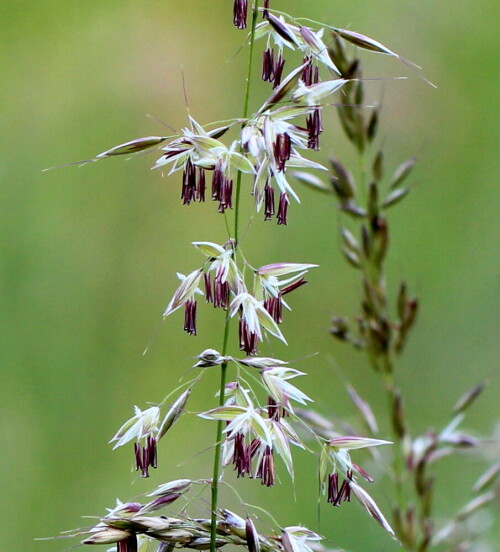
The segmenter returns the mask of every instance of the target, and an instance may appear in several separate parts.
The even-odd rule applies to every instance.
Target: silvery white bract
[[[155,406],[149,408],[143,411],[136,406],[134,407],[135,415],[122,425],[110,442],[111,443],[116,441],[113,450],[133,440],[140,440],[156,431],[157,431],[160,417],[160,409]]]

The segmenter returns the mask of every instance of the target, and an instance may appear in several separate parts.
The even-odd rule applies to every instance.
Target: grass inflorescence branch
[[[361,60],[347,52],[341,39],[343,34],[334,31],[329,49],[331,56],[344,78],[351,81],[343,90],[342,103],[337,108],[342,130],[357,152],[359,163],[359,175],[357,180],[338,158],[331,157],[330,184],[339,207],[349,221],[342,222],[340,229],[342,253],[347,261],[360,275],[361,297],[360,313],[353,322],[342,316],[332,318],[331,334],[340,341],[347,342],[365,353],[369,365],[379,374],[387,396],[387,418],[392,431],[393,466],[388,472],[394,484],[392,525],[398,539],[410,552],[426,552],[454,542],[458,550],[468,550],[476,536],[465,524],[473,512],[488,506],[498,494],[498,489],[481,494],[479,485],[475,491],[479,495],[469,501],[443,529],[439,529],[435,507],[435,478],[430,469],[434,462],[453,453],[478,448],[479,441],[458,429],[466,411],[484,389],[484,383],[476,386],[464,395],[453,409],[451,421],[439,432],[429,430],[415,437],[410,433],[410,421],[405,413],[403,393],[397,383],[397,359],[403,352],[415,323],[419,306],[418,298],[411,296],[405,279],[399,283],[395,297],[389,295],[386,280],[386,263],[390,242],[388,212],[407,197],[411,189],[409,178],[417,160],[414,156],[400,164],[388,178],[385,173],[385,155],[377,140],[380,123],[380,106],[368,109],[364,105],[364,85],[362,79]],[[349,392],[366,425],[375,436],[378,430],[373,411],[351,387]],[[497,473],[495,466],[485,473]],[[459,536],[454,538],[455,530]]]

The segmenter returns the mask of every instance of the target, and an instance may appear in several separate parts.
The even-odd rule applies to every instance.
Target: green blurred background
[[[168,319],[146,357],[141,355],[176,284],[175,271],[189,272],[201,259],[189,243],[194,240],[225,241],[223,220],[211,203],[182,208],[179,201],[179,180],[149,170],[155,156],[40,172],[45,167],[86,158],[131,138],[164,133],[164,128],[144,116],[149,113],[178,129],[186,124],[182,71],[192,114],[202,123],[240,115],[246,53],[237,53],[244,35],[231,26],[231,1],[119,0],[1,2],[0,7],[1,123],[1,335],[2,377],[1,400],[1,550],[62,551],[75,541],[34,542],[34,537],[45,537],[89,523],[79,516],[100,514],[119,497],[126,500],[172,477],[207,477],[212,454],[194,455],[209,445],[215,427],[186,417],[160,446],[160,468],[149,481],[137,480],[130,472],[131,450],[112,451],[106,442],[132,411],[132,406],[163,399],[203,348],[219,347],[223,318],[207,309],[201,311],[198,338],[190,338],[181,331],[181,314]],[[498,419],[498,268],[500,199],[495,180],[498,113],[493,100],[498,91],[496,6],[491,0],[457,2],[272,0],[273,7],[368,34],[424,67],[424,74],[439,86],[435,91],[392,58],[364,54],[366,76],[409,76],[407,81],[385,81],[368,85],[373,99],[384,97],[383,128],[388,170],[416,152],[421,160],[412,178],[417,185],[407,201],[392,212],[393,247],[389,267],[391,289],[404,276],[423,302],[417,328],[401,364],[401,381],[414,431],[441,426],[459,394],[486,377],[491,387],[471,411],[467,426],[478,436],[491,434]],[[326,331],[332,314],[355,314],[359,294],[358,283],[338,253],[337,212],[327,198],[302,189],[302,206],[292,205],[288,228],[255,220],[243,243],[246,256],[255,266],[277,261],[312,262],[321,266],[291,301],[294,311],[285,318],[284,331],[291,346],[286,349],[273,343],[265,352],[293,359],[320,352],[297,365],[311,375],[302,384],[325,415],[353,420],[355,415],[338,376],[339,367],[380,413],[385,405],[378,379],[368,371],[361,356],[331,340]],[[286,480],[268,492],[255,482],[243,481],[240,489],[249,502],[265,504],[283,525],[302,523],[317,529],[315,461],[299,451],[296,501]],[[355,503],[339,509],[323,508],[321,530],[337,546],[374,552],[398,549]],[[437,466],[440,516],[467,500],[469,487],[483,466],[470,453]],[[212,404],[216,381],[195,393],[189,410],[197,412]],[[324,152],[345,156],[348,150],[338,132],[323,139]],[[387,512],[389,489],[381,484],[372,491]],[[253,107],[260,105],[265,87],[254,89]],[[492,456],[499,448],[490,443],[483,451]],[[236,508],[233,495],[226,503]],[[245,216],[251,211],[246,197]]]

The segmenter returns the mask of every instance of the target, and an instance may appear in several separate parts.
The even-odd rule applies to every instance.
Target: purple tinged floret
[[[170,504],[177,500],[182,494],[178,492],[170,493],[159,497],[147,504],[147,508],[149,511],[153,511]]]
[[[255,355],[257,352],[257,346],[258,338],[257,334],[250,332],[247,324],[244,319],[240,319],[239,324],[239,330],[240,350],[244,351],[249,355]]]
[[[205,202],[205,191],[206,187],[205,178],[205,173],[203,168],[199,168],[197,174],[197,168],[189,158],[185,165],[183,173],[181,197],[184,205],[188,205],[193,201]]]
[[[149,477],[149,467],[156,468],[157,466],[157,442],[155,438],[151,436],[148,436],[146,445],[142,447],[138,442],[134,443],[134,447],[136,471],[141,471],[141,477],[145,478]]]
[[[223,168],[219,163],[215,168],[212,180],[212,199],[215,201],[219,201],[218,212],[223,213],[228,208],[232,208],[232,203],[233,181],[227,177]]]
[[[225,310],[228,308],[229,304],[230,293],[230,289],[229,285],[227,281],[223,282],[220,274],[218,273],[214,279],[214,288],[213,303],[215,308],[221,308]]]
[[[184,205],[188,205],[195,199],[196,183],[196,168],[189,158],[184,168],[183,175],[183,180],[181,196]]]
[[[284,68],[285,62],[282,51],[279,49],[277,58],[275,59],[274,49],[268,48],[263,53],[262,77],[263,81],[273,83],[273,89],[277,88],[281,84],[281,80]]]

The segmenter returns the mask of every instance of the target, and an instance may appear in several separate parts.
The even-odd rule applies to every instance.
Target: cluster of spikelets
[[[358,475],[370,482],[374,481],[366,471],[351,460],[350,451],[363,448],[371,448],[390,443],[379,439],[333,434],[327,438],[321,438],[307,422],[308,415],[304,411],[296,412],[294,402],[304,407],[311,399],[289,380],[306,375],[280,359],[252,356],[240,359],[222,355],[210,348],[198,355],[195,367],[200,373],[169,407],[165,408],[167,401],[142,411],[136,407],[134,416],[121,427],[111,441],[115,443],[115,448],[133,442],[136,468],[144,478],[149,476],[149,468],[156,468],[156,446],[182,414],[193,389],[211,368],[225,363],[235,365],[238,380],[226,384],[224,405],[199,414],[200,418],[224,422],[221,466],[233,466],[237,476],[259,479],[264,486],[272,486],[275,482],[275,458],[280,458],[293,481],[294,475],[291,447],[306,448],[293,426],[307,427],[322,449],[319,470],[321,489],[332,506],[339,506],[355,497],[362,507],[392,536],[393,530],[373,499],[357,481]],[[117,543],[118,552],[129,552],[146,549],[153,542],[158,542],[160,551],[181,547],[201,550],[210,548],[210,520],[190,518],[182,507],[180,518],[173,518],[156,513],[185,495],[193,484],[207,486],[211,481],[193,481],[185,479],[162,484],[147,496],[152,500],[144,504],[136,502],[120,503],[85,534],[84,544],[106,544]],[[245,520],[224,509],[217,509],[217,548],[227,544],[245,545],[252,551],[311,552],[311,546],[316,550],[321,537],[303,527],[282,528],[280,536],[264,536],[257,533],[250,517]],[[245,380],[241,373],[258,382],[260,392],[244,385]],[[258,397],[263,394],[268,398],[262,406]]]
[[[284,309],[290,309],[284,297],[305,284],[305,275],[315,264],[283,262],[252,268],[241,254],[235,239],[221,245],[206,241],[193,243],[204,257],[199,267],[186,275],[178,273],[180,284],[163,313],[165,318],[179,309],[184,308],[184,331],[196,336],[197,297],[225,311],[228,318],[239,317],[239,348],[249,356],[240,360],[210,349],[198,355],[195,367],[200,372],[162,414],[169,399],[144,410],[135,407],[135,415],[122,426],[112,440],[116,448],[133,442],[136,470],[145,478],[158,464],[158,443],[182,414],[193,388],[216,365],[234,365],[237,379],[225,385],[223,399],[218,406],[198,415],[202,418],[224,423],[221,466],[233,466],[237,476],[259,479],[264,487],[275,484],[275,458],[280,457],[290,477],[294,477],[291,447],[306,448],[293,425],[306,426],[305,417],[294,412],[294,403],[304,406],[312,400],[291,381],[304,374],[285,361],[258,355],[259,345],[267,334],[287,343],[280,327]],[[233,208],[235,184],[245,175],[249,178],[256,211],[263,211],[266,221],[276,216],[278,224],[287,224],[289,199],[300,200],[291,183],[291,170],[299,170],[302,178],[311,171],[327,171],[326,167],[308,158],[305,152],[319,149],[323,109],[349,80],[342,77],[324,41],[325,31],[330,31],[362,48],[399,57],[379,43],[356,33],[314,23],[305,25],[287,15],[272,12],[267,1],[261,11],[263,21],[253,25],[248,41],[264,40],[262,78],[272,84],[272,93],[255,113],[221,123],[201,125],[191,116],[187,128],[172,136],[151,136],[130,141],[103,152],[90,161],[160,149],[160,155],[152,168],[182,173],[182,204],[205,201],[207,195],[216,202],[220,213]],[[264,536],[257,532],[249,516],[246,520],[218,507],[215,543],[212,520],[190,518],[183,509],[177,519],[157,514],[160,509],[183,497],[193,484],[208,485],[214,482],[181,480],[163,484],[147,496],[152,499],[144,505],[137,502],[120,503],[87,532],[83,544],[116,544],[118,552],[136,552],[156,542],[160,551],[183,547],[201,550],[231,544],[244,545],[252,552],[310,552],[322,538],[304,527],[284,527],[277,536]],[[321,490],[332,505],[339,506],[354,496],[370,515],[390,534],[395,533],[374,501],[358,482],[358,476],[372,482],[367,472],[351,460],[350,450],[389,444],[384,440],[336,434],[324,440],[310,429],[321,449],[319,475]],[[239,28],[246,28],[247,2],[234,1],[234,23]],[[285,72],[285,48],[301,53],[301,63],[289,72]],[[227,143],[222,139],[232,133],[237,136]],[[246,378],[256,381],[257,390],[251,387]]]
[[[323,130],[321,113],[324,107],[331,104],[333,95],[353,79],[345,78],[333,59],[329,48],[324,41],[325,31],[333,32],[336,36],[367,50],[403,59],[375,40],[355,32],[315,23],[308,26],[285,14],[275,15],[267,8],[261,8],[265,19],[255,27],[252,38],[265,40],[267,46],[263,54],[262,78],[273,83],[273,92],[256,112],[243,118],[237,118],[220,123],[209,123],[202,126],[190,115],[189,125],[176,135],[139,138],[114,147],[97,155],[92,161],[120,155],[130,155],[150,149],[162,150],[152,169],[170,167],[168,174],[182,172],[182,185],[181,196],[183,204],[205,201],[207,196],[218,204],[218,211],[222,213],[233,207],[234,182],[243,175],[250,175],[252,184],[249,191],[254,198],[256,211],[264,210],[264,219],[268,220],[276,216],[278,224],[286,224],[290,197],[299,202],[299,198],[291,183],[288,169],[307,171],[327,171],[326,167],[308,158],[304,152],[319,149],[319,138]],[[285,48],[300,53],[301,63],[284,77]],[[237,27],[245,28],[247,5],[235,8]],[[222,139],[233,129],[237,135],[235,139],[226,144]],[[328,77],[322,80],[323,73]]]
[[[185,517],[169,517],[154,514],[163,505],[170,504],[186,493],[190,487],[198,482],[187,480],[176,480],[163,485],[148,495],[153,500],[143,505],[137,502],[118,503],[91,531],[83,544],[111,544],[115,542],[124,543],[118,550],[128,551],[133,550],[140,551],[147,550],[149,543],[153,540],[159,543],[157,552],[165,552],[175,547],[196,550],[207,550],[210,546],[210,530],[211,520],[202,518],[192,519]],[[319,550],[317,544],[322,538],[315,533],[303,527],[293,526],[283,528],[279,536],[266,536],[258,533],[249,516],[245,519],[226,509],[222,509],[217,524],[217,547],[228,545],[245,546],[252,552],[311,552]]]
[[[315,264],[281,262],[253,268],[241,254],[236,238],[220,245],[205,240],[193,243],[205,259],[187,275],[178,273],[180,284],[163,313],[165,318],[183,307],[185,332],[196,336],[197,297],[226,312],[226,319],[239,318],[239,348],[248,356],[240,359],[208,349],[199,354],[194,368],[199,371],[172,403],[169,395],[161,404],[142,410],[135,406],[135,415],[125,423],[111,440],[116,448],[133,442],[136,469],[145,479],[158,464],[158,443],[180,417],[196,384],[215,366],[234,367],[237,377],[221,389],[219,406],[198,414],[200,418],[217,421],[221,430],[221,466],[232,466],[237,476],[259,479],[264,487],[275,484],[275,458],[280,458],[293,481],[294,474],[292,447],[306,449],[295,427],[306,428],[319,445],[319,490],[334,507],[355,498],[374,520],[394,538],[395,532],[371,496],[359,483],[359,478],[372,482],[371,476],[351,459],[351,450],[368,449],[391,443],[374,437],[374,417],[369,407],[352,388],[351,394],[370,430],[370,437],[360,437],[356,430],[345,436],[331,429],[323,434],[328,424],[312,411],[296,409],[295,402],[304,407],[312,400],[291,381],[305,374],[282,360],[258,355],[260,344],[268,334],[287,343],[280,328],[284,309],[291,309],[283,297],[305,284],[305,275]],[[319,150],[323,109],[333,103],[333,95],[345,88],[346,102],[337,106],[345,132],[361,151],[376,133],[377,109],[365,128],[355,119],[360,114],[351,108],[360,97],[352,92],[361,89],[361,76],[341,54],[342,41],[408,62],[375,40],[354,32],[292,17],[272,10],[266,0],[262,8],[252,6],[254,17],[248,41],[263,40],[262,79],[272,85],[272,93],[255,113],[223,122],[201,125],[190,115],[188,127],[171,136],[152,136],[132,140],[103,152],[90,161],[153,150],[161,151],[153,168],[182,174],[182,204],[214,200],[222,214],[239,201],[240,180],[246,175],[257,212],[263,211],[265,221],[275,217],[280,225],[287,224],[290,198],[300,202],[291,178],[324,190],[326,184],[311,171],[327,171],[326,167],[307,157],[307,150]],[[192,518],[185,512],[191,500],[184,496],[195,486],[213,486],[215,481],[182,479],[162,484],[147,495],[149,502],[120,502],[85,533],[84,544],[115,544],[118,552],[145,552],[156,545],[157,552],[171,552],[174,548],[213,549],[228,545],[243,545],[251,552],[311,552],[320,550],[321,536],[301,526],[280,528],[276,535],[259,534],[249,514],[246,519],[218,506],[210,519]],[[360,269],[367,266],[362,257],[368,255],[382,263],[387,247],[385,220],[369,206],[365,211],[356,201],[354,185],[348,171],[336,160],[332,158],[331,188],[340,200],[341,209],[352,216],[373,221],[361,247],[347,229],[343,229],[344,253],[351,264]],[[384,334],[378,328],[381,320],[371,302],[366,309],[367,324],[354,339],[344,318],[333,319],[332,335],[382,356]],[[404,285],[401,291],[400,350],[415,317],[416,301],[407,297]],[[406,194],[400,186],[414,164],[411,160],[395,172],[391,191],[382,207],[390,207]],[[248,0],[234,0],[233,21],[240,30],[247,27]],[[420,462],[438,447],[435,442],[422,444],[419,458],[416,439],[411,446],[414,462]],[[158,512],[181,498],[188,501],[175,518]],[[285,50],[299,51],[301,62],[286,74]],[[403,541],[404,532],[398,525],[396,537]],[[366,282],[366,292],[369,299],[373,282]],[[257,24],[256,15],[261,12],[263,20]],[[236,135],[232,141],[223,141],[230,134]],[[458,435],[450,428],[447,437]],[[331,32],[330,44],[324,37]],[[371,300],[376,307],[380,298]]]

